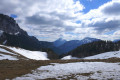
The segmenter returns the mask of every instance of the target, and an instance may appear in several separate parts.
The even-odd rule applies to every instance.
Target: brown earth
[[[85,59],[70,60],[49,60],[47,61],[48,60],[44,61],[39,60],[41,61],[29,60],[20,60],[16,61],[2,60],[0,62],[0,80],[10,79],[10,80],[16,77],[18,77],[26,74],[31,73],[31,71],[36,69],[41,66],[49,65],[51,63],[63,63],[61,64],[65,63],[80,62],[108,62],[113,63],[120,62],[120,58],[110,58],[108,59],[94,59],[88,60],[90,59],[84,60]]]

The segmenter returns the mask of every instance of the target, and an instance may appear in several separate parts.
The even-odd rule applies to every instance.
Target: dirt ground
[[[41,66],[49,65],[51,63],[64,63],[79,62],[108,62],[113,63],[120,62],[120,58],[112,58],[108,59],[98,59],[86,60],[82,59],[72,60],[54,60],[42,61],[28,60],[20,60],[16,61],[2,60],[0,62],[0,80],[10,79],[10,80],[16,77],[18,77],[26,74],[31,73],[31,71],[36,69]]]

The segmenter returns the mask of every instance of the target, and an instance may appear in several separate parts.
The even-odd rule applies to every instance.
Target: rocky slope
[[[14,19],[6,15],[0,14],[0,44],[10,46],[18,47],[29,50],[36,51],[43,51],[48,53],[49,54],[51,55],[49,56],[56,56],[56,57],[53,58],[56,58],[58,56],[50,49],[53,49],[54,47],[52,42],[50,42],[40,41],[36,38],[33,36],[29,36],[26,31],[25,31],[19,27],[19,26]],[[51,58],[52,60],[52,57]]]

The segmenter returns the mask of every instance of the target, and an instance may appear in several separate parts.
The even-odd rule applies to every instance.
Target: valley
[[[87,21],[80,22],[83,24],[76,23],[79,21],[73,21],[71,22],[75,22],[71,24],[68,23],[72,20],[68,20],[73,18],[71,17],[65,16],[65,18],[69,18],[64,20],[66,21],[65,22],[58,19],[64,17],[63,15],[59,14],[55,12],[51,12],[44,15],[44,10],[42,15],[32,15],[29,12],[29,16],[25,16],[24,15],[25,19],[22,19],[23,17],[19,16],[19,19],[14,14],[10,15],[0,13],[0,80],[120,80],[120,35],[118,28],[116,28],[117,31],[115,32],[107,28],[103,30],[106,25],[107,24],[104,24],[99,28],[97,24],[94,29],[90,27],[86,29],[86,25],[82,22],[86,22]],[[106,26],[115,27],[116,25],[120,25],[118,20],[116,24],[114,24],[115,26],[112,25],[113,22],[108,22],[113,18],[110,19],[106,19],[105,17],[106,20],[102,22],[110,23]],[[89,26],[93,25],[97,22],[100,23],[98,22],[100,21],[95,21],[90,18],[91,21],[94,21],[94,24],[89,24],[91,22],[87,20],[88,22]],[[79,1],[77,4],[73,2],[74,7],[75,6],[79,5]],[[77,13],[81,11],[78,11],[74,10],[75,12],[73,13]],[[99,31],[97,32],[98,28],[99,30],[100,28],[100,33]],[[18,2],[14,2],[15,5]],[[25,25],[23,24],[28,24],[29,22],[29,25]],[[53,18],[51,19],[49,21],[49,18]],[[34,22],[36,24],[31,24]],[[76,25],[72,26],[70,26],[74,24]],[[84,27],[82,30],[80,28]],[[66,0],[62,0],[60,1],[64,1]],[[64,9],[63,12],[64,14]],[[35,11],[30,11],[33,12]],[[22,24],[17,24],[20,23]],[[98,36],[99,33],[99,38]]]

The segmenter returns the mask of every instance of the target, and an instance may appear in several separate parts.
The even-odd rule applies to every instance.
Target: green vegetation
[[[120,42],[114,43],[110,41],[96,41],[98,42],[94,42],[82,45],[78,47],[70,52],[66,54],[61,56],[62,57],[68,55],[72,55],[73,57],[77,57],[81,58],[89,56],[91,56],[106,52],[113,51],[118,51],[120,48]]]

